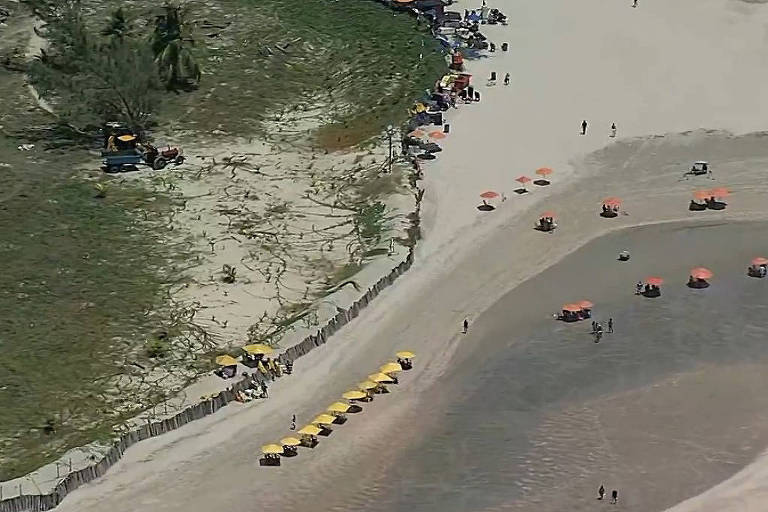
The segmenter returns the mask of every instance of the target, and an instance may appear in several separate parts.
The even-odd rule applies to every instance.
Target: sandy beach
[[[768,104],[763,28],[768,12],[761,4],[718,0],[680,1],[673,4],[644,1],[634,10],[629,2],[568,2],[552,0],[533,4],[496,2],[510,18],[509,26],[486,27],[490,41],[510,43],[510,52],[493,54],[469,64],[483,101],[450,114],[451,132],[439,161],[425,168],[424,236],[413,269],[336,337],[297,362],[295,374],[273,384],[268,402],[233,406],[179,430],[134,446],[106,477],[71,494],[58,510],[208,510],[214,507],[259,507],[265,510],[310,510],[323,500],[334,510],[377,510],[372,501],[385,491],[397,495],[391,476],[414,461],[403,456],[439,423],[451,423],[439,404],[473,385],[461,372],[480,372],[484,360],[508,349],[493,344],[493,328],[524,333],[564,302],[589,291],[544,287],[530,291],[541,317],[509,318],[491,308],[506,294],[598,237],[625,228],[674,221],[699,221],[717,224],[768,219],[763,173],[768,159],[765,135],[757,132],[765,127],[763,112]],[[258,468],[258,447],[286,435],[292,414],[305,423],[401,348],[417,352],[417,366],[390,395],[377,399],[313,450],[276,468]],[[679,510],[706,510],[704,502],[723,510],[758,510],[765,462],[759,460],[725,484],[681,505]],[[665,495],[656,502],[633,501],[665,507],[694,495],[732,475],[765,447],[762,435],[731,466],[703,470],[695,479],[679,474],[681,494]],[[674,273],[701,264],[736,264],[717,254],[729,247],[712,244],[713,263],[701,262],[701,251],[680,252],[673,243],[660,270]],[[692,190],[726,185],[733,193],[725,211],[688,212]],[[684,369],[655,367],[638,380],[613,388],[624,400]],[[543,166],[554,167],[553,184],[518,197],[514,178]],[[540,209],[558,212],[560,227],[552,236],[531,229]],[[609,220],[598,217],[602,197],[621,196],[626,214]],[[509,197],[492,212],[478,212],[479,193],[490,188]],[[692,161],[702,159],[712,161],[713,177],[683,178]],[[512,73],[511,85],[482,86],[490,71]],[[605,293],[606,300],[642,276],[631,275],[613,291],[601,284],[589,298]],[[439,384],[453,375],[469,387],[435,394]],[[564,463],[551,470],[552,478],[569,479],[579,469]],[[437,477],[430,487],[419,487],[422,496],[445,494]],[[443,467],[460,467],[467,452],[457,449]],[[598,484],[589,479],[579,503],[589,504]],[[554,495],[549,507],[572,505],[568,493]],[[455,510],[486,509],[502,505],[473,502]],[[743,389],[762,383],[745,369]],[[470,336],[460,335],[460,323],[465,316],[471,319]],[[576,408],[595,398],[587,394],[570,398]],[[689,369],[691,389],[698,389],[696,369]],[[578,134],[582,118],[590,122],[586,137]],[[618,124],[618,139],[609,139],[610,123]],[[729,235],[734,245],[750,235],[742,226],[740,238]],[[703,450],[693,453],[692,464],[709,455]],[[509,507],[531,508],[535,502],[519,501]],[[742,424],[759,424],[747,411]],[[632,468],[631,449],[621,461]],[[728,383],[728,371],[712,376]],[[742,278],[746,260],[733,272]],[[608,254],[611,266],[620,247]],[[460,3],[454,9],[479,7]],[[659,428],[650,418],[647,429]],[[428,503],[413,509],[430,510]]]

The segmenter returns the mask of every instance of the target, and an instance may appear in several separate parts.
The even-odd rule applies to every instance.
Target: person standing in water
[[[586,134],[588,124],[586,120],[583,120],[581,126],[582,129],[581,134],[584,135]]]
[[[613,504],[617,504],[618,500],[618,492],[615,488],[612,492],[611,499],[611,503]]]
[[[603,500],[605,495],[605,489],[603,485],[601,484],[598,490],[598,500]]]

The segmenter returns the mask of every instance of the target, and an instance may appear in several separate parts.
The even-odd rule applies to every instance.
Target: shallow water
[[[410,423],[424,428],[413,443],[399,451],[396,464],[366,489],[365,511],[448,510],[594,510],[597,486],[618,487],[625,510],[661,510],[730,476],[768,444],[768,397],[764,390],[768,382],[768,322],[768,281],[745,276],[746,263],[754,256],[768,254],[768,224],[745,223],[724,225],[671,225],[633,229],[596,240],[537,277],[519,287],[474,321],[465,342],[475,347],[458,356],[457,367],[423,395],[422,408]],[[617,329],[597,345],[591,340],[589,321],[566,325],[550,317],[561,304],[585,298],[596,302],[595,317],[605,323],[610,315]],[[666,278],[662,297],[651,299],[633,295],[634,283],[651,274]],[[705,265],[716,273],[710,289],[692,290],[685,286],[688,269]],[[625,247],[633,253],[630,263],[618,263],[615,255]],[[350,501],[337,495],[339,510]]]

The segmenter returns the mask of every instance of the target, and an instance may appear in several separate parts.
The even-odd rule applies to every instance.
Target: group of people
[[[641,281],[637,281],[635,293],[637,295],[646,295],[657,294],[661,292],[659,286],[646,283],[645,284]]]
[[[619,205],[617,204],[613,204],[609,205],[607,204],[603,204],[602,207],[602,213],[605,214],[612,214],[617,215],[619,212]]]
[[[618,502],[618,490],[614,489],[611,493],[611,497],[610,502],[612,504],[617,504]],[[606,492],[604,486],[601,484],[598,490],[598,500],[603,500]]]
[[[764,265],[751,265],[748,269],[748,275],[761,278],[765,277],[768,273],[768,268]]]
[[[543,231],[553,231],[556,226],[553,217],[543,217],[539,219],[539,228]]]
[[[592,333],[595,337],[595,343],[598,343],[601,339],[603,335],[603,327],[601,323],[596,321],[592,321]],[[607,333],[613,333],[613,319],[609,318],[607,326]]]

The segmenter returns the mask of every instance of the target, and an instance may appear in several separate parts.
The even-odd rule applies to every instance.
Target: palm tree
[[[181,87],[195,86],[199,83],[201,76],[201,70],[192,53],[190,47],[195,44],[191,34],[190,24],[185,20],[187,13],[186,8],[166,1],[162,8],[162,12],[155,18],[155,27],[152,36],[152,48],[160,76],[169,89],[174,89]]]
[[[124,41],[127,37],[131,35],[133,29],[132,25],[132,21],[127,15],[122,7],[119,7],[112,12],[106,26],[101,30],[101,35],[107,37],[112,44],[125,42]]]

